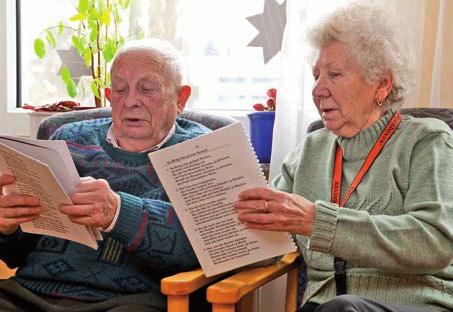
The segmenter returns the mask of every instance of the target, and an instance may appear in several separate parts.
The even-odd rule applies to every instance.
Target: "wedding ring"
[[[268,201],[266,200],[264,204],[264,208],[263,213],[267,213],[265,214],[269,213]]]

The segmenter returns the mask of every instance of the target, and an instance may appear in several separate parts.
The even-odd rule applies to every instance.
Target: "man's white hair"
[[[379,81],[386,73],[391,72],[394,81],[393,88],[384,102],[384,109],[388,109],[393,106],[400,107],[403,103],[404,97],[414,84],[414,58],[411,50],[406,47],[407,39],[403,37],[403,31],[400,26],[394,24],[396,17],[378,7],[366,6],[355,2],[334,11],[309,31],[307,37],[311,45],[317,50],[332,42],[339,42],[345,44],[351,57],[355,58],[368,81]]]
[[[162,72],[172,83],[175,90],[183,84],[183,62],[180,54],[171,43],[158,39],[152,39],[136,40],[128,41],[119,49],[111,66],[111,74],[115,69],[116,63],[124,55],[132,53],[143,52],[143,56],[149,57],[152,62],[158,64],[161,68]]]

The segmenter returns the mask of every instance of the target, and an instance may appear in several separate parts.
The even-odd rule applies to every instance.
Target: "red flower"
[[[266,91],[266,96],[267,94],[268,98],[265,105],[261,103],[257,103],[253,105],[254,110],[259,111],[275,111],[276,107],[276,95],[277,91],[275,88],[271,88]]]
[[[274,88],[270,88],[272,89],[268,89],[266,93],[268,97],[273,99],[276,100],[276,94],[277,90]]]
[[[257,103],[253,105],[253,108],[257,111],[265,111],[266,107],[262,104],[261,103]]]

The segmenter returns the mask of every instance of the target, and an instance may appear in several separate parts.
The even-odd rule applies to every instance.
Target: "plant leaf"
[[[75,83],[71,78],[69,81],[65,82],[67,88],[67,92],[69,96],[73,98],[77,96],[77,88]]]
[[[121,0],[119,2],[121,7],[123,8],[121,9],[126,9],[130,4],[130,0]]]
[[[61,20],[58,25],[58,35],[59,37],[62,33],[64,29],[64,25]]]
[[[60,75],[63,81],[67,84],[68,84],[68,82],[72,80],[71,77],[71,75],[69,69],[64,65],[63,65],[61,70]]]
[[[78,8],[79,12],[86,12],[88,10],[89,6],[89,1],[87,0],[79,0],[79,3]]]
[[[105,74],[105,84],[106,88],[108,85],[109,87],[111,83],[110,74],[108,72]]]
[[[115,5],[113,10],[113,14],[114,18],[118,24],[121,23],[122,20],[120,15],[118,11],[118,7]]]
[[[93,79],[90,85],[92,91],[95,97],[100,98],[99,89],[98,91],[99,87],[98,79],[94,79],[94,81]]]
[[[109,39],[105,45],[103,50],[102,51],[103,56],[106,62],[107,63],[108,63],[112,60],[115,55],[117,51],[116,46],[114,39]]]
[[[86,19],[87,17],[87,15],[83,12],[81,12],[71,17],[69,20],[74,22],[77,21],[82,21]]]
[[[56,40],[53,34],[50,30],[47,29],[46,31],[46,35],[45,37],[50,46],[55,47],[56,47]]]
[[[98,29],[99,28],[96,27],[92,28],[92,30],[90,34],[90,42],[95,42],[97,38],[98,33]]]
[[[72,36],[71,40],[74,47],[76,47],[78,50],[80,43],[80,38],[76,36]]]
[[[105,24],[107,26],[111,25],[110,24],[111,19],[110,17],[111,11],[108,9],[106,9],[102,11],[102,17],[101,19],[103,24]]]
[[[91,50],[90,48],[86,48],[83,54],[83,57],[85,62],[87,66],[90,66],[91,64],[91,59],[92,55]]]
[[[98,10],[94,8],[90,8],[89,11],[89,18],[96,20],[99,20],[101,16],[101,15]]]
[[[42,39],[38,38],[34,41],[34,50],[36,54],[39,58],[43,58],[44,57],[46,52],[45,47],[45,45]]]

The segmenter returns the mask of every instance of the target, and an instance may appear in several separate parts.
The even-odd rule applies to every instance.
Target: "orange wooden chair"
[[[161,293],[167,296],[167,312],[189,312],[189,295],[201,288],[206,286],[222,277],[222,275],[218,275],[210,277],[209,278],[205,276],[201,268],[191,271],[178,273],[172,276],[161,279]]]
[[[297,305],[297,299],[298,293],[297,282],[299,270],[299,252],[294,252],[284,256],[278,261],[275,264],[263,267],[259,267],[245,270],[224,279],[212,285],[207,288],[207,299],[212,305],[212,312],[223,312],[246,311],[251,311],[253,304],[253,291],[259,288],[269,282],[287,273],[286,306],[285,311],[292,312],[296,311]]]

